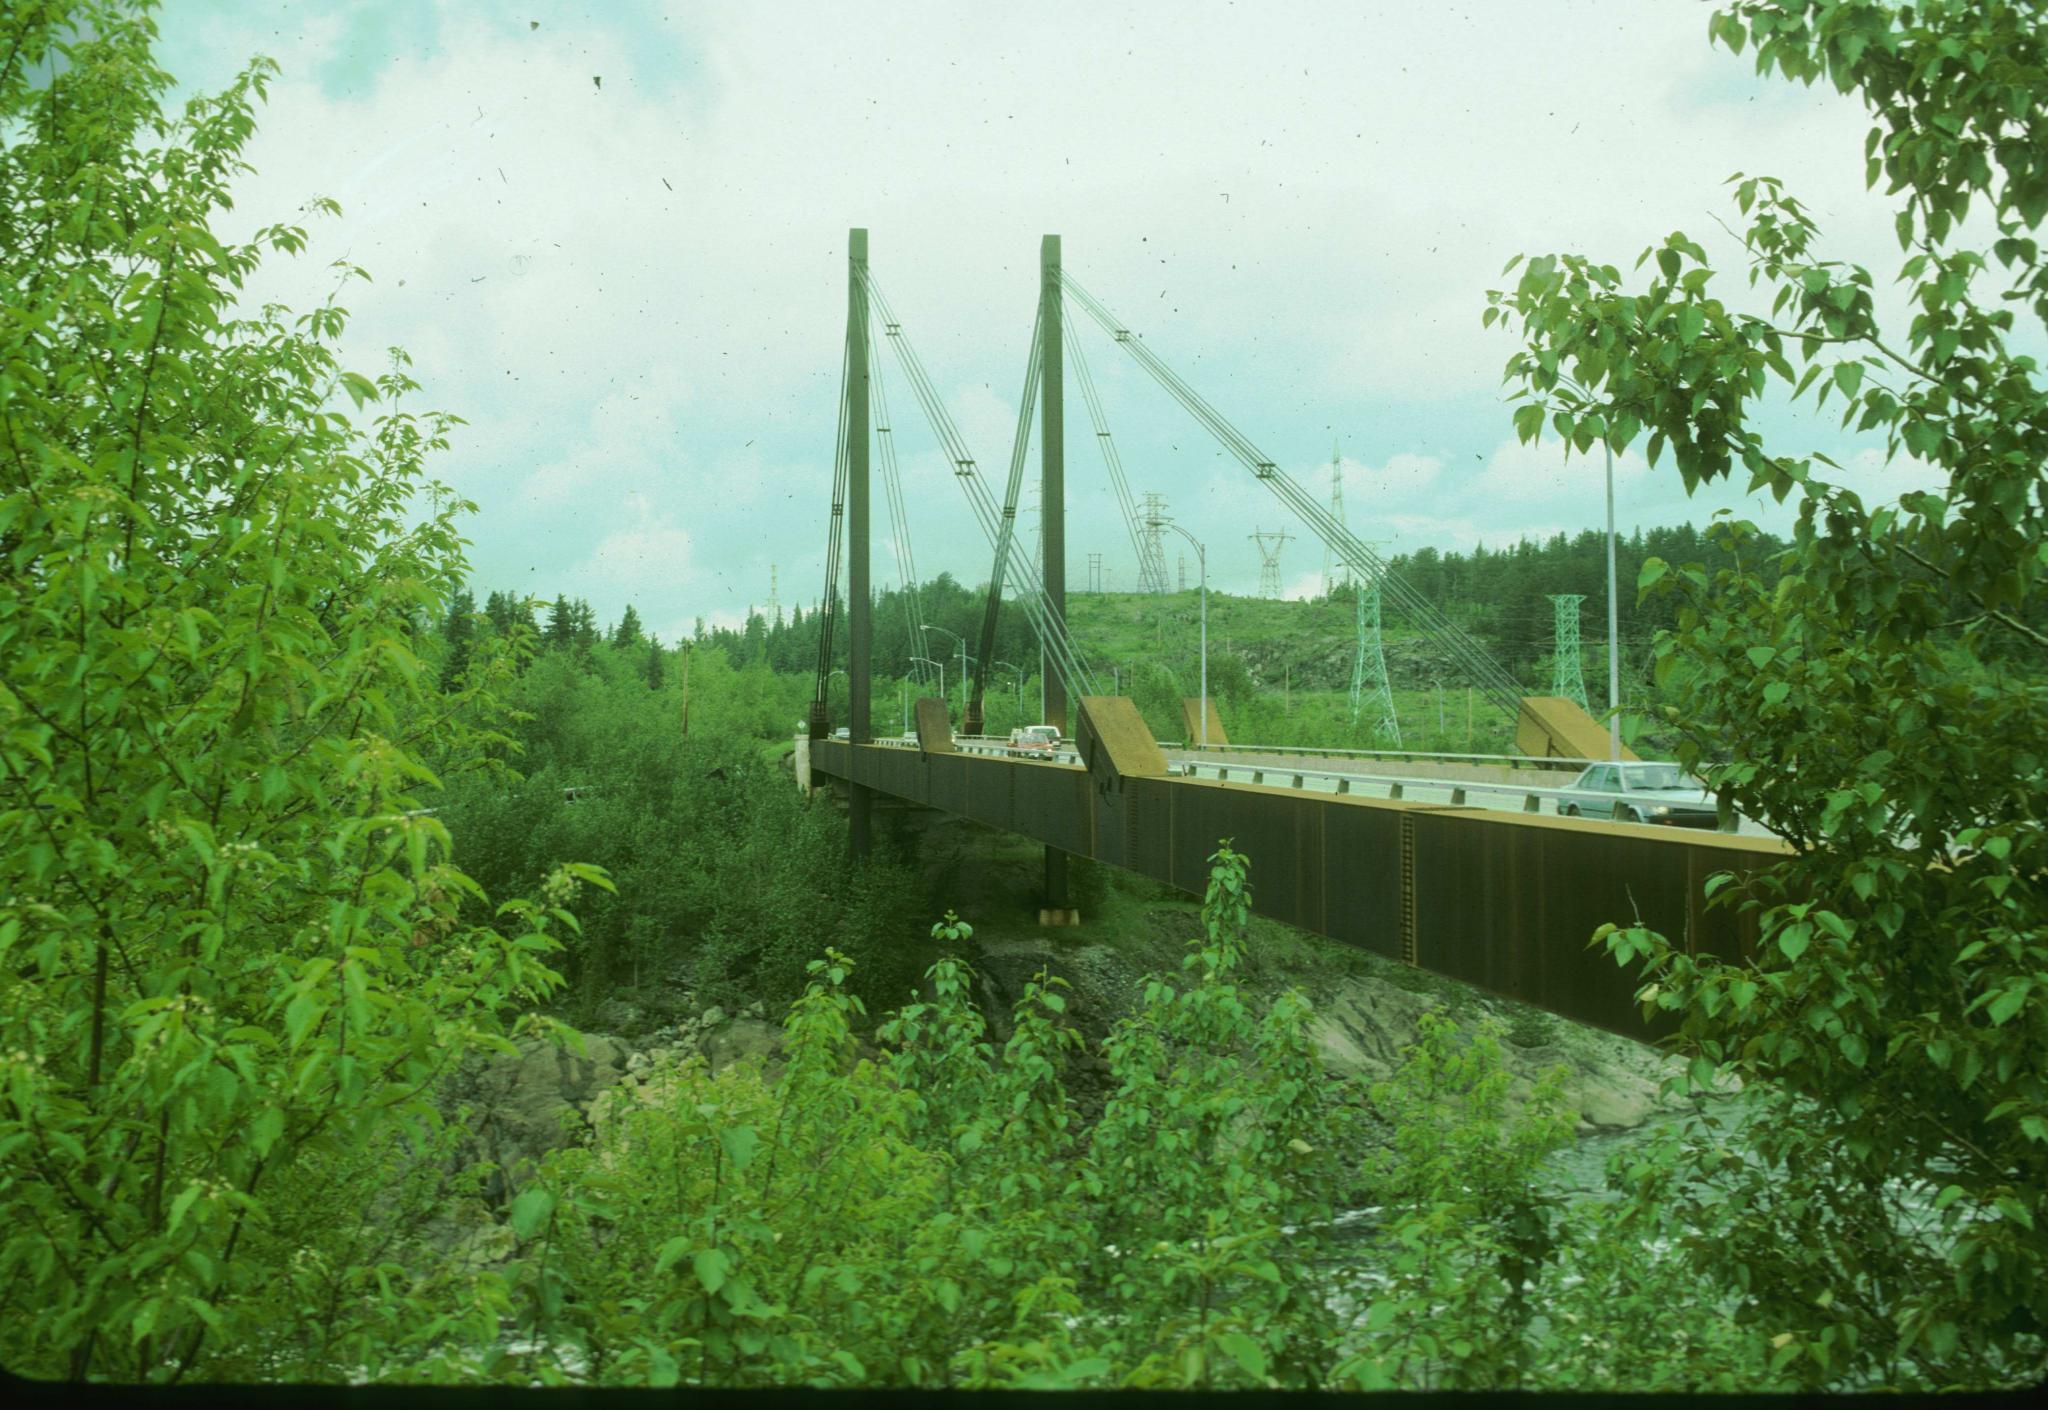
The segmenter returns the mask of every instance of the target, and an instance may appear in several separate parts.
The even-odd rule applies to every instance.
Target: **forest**
[[[369,374],[345,363],[351,264],[317,308],[246,307],[237,294],[260,266],[306,249],[300,224],[218,236],[275,64],[173,106],[149,5],[41,0],[0,14],[0,1189],[0,1366],[35,1381],[533,1386],[1838,1391],[2018,1388],[2048,1372],[2048,903],[2043,898],[2048,392],[2020,342],[2048,327],[2048,112],[2048,15],[2037,0],[1923,6],[1735,0],[1712,18],[1712,41],[1793,82],[1825,81],[1871,108],[1870,177],[1897,206],[1911,326],[1881,327],[1867,269],[1831,259],[1810,211],[1769,177],[1732,183],[1746,274],[1777,299],[1768,318],[1714,296],[1705,249],[1674,231],[1630,272],[1572,252],[1514,260],[1474,313],[1503,332],[1517,435],[1628,448],[1689,487],[1739,474],[1798,508],[1782,539],[1738,520],[1630,537],[1631,712],[1794,851],[1744,880],[1705,878],[1707,904],[1753,910],[1758,943],[1737,964],[1618,916],[1587,939],[1668,1025],[1670,1123],[1610,1159],[1597,1192],[1563,1193],[1548,1172],[1575,1136],[1558,1069],[1517,1082],[1511,1063],[1557,1035],[1510,1029],[1420,974],[1399,976],[1432,1003],[1384,1078],[1333,1070],[1313,993],[1340,950],[1253,917],[1260,865],[1217,838],[1201,897],[1157,897],[1093,868],[1075,879],[1111,948],[1164,956],[1092,1027],[1050,962],[993,1007],[980,895],[899,822],[859,866],[829,794],[800,795],[782,759],[820,678],[815,610],[665,645],[567,595],[543,603],[471,580],[464,499],[433,477],[459,418],[428,408],[402,351]],[[478,1153],[478,1075],[574,1068],[606,1044],[607,1003],[682,992],[761,1015],[773,1043],[714,1064],[707,1050],[645,1049],[530,1162]],[[1228,602],[1217,692],[1245,731],[1331,729],[1350,642],[1348,603]],[[1531,593],[1597,591],[1598,536],[1400,561],[1526,677],[1548,675]],[[1865,505],[1823,457],[1774,449],[1750,415],[1763,389],[1839,400],[1847,423],[1943,471],[1943,490]],[[1154,717],[1188,670],[1185,602],[1075,598],[1074,620]],[[917,588],[925,621],[970,630],[974,593],[946,578]],[[875,668],[907,689],[911,616],[898,595]],[[1393,625],[1402,691],[1436,692],[1428,650]],[[1113,934],[1143,903],[1180,916],[1172,934]],[[1961,243],[1973,209],[1998,232],[1983,252]],[[1007,622],[1000,659],[1026,664],[1026,637]]]

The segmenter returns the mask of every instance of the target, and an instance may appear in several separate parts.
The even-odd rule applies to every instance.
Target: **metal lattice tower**
[[[771,623],[780,625],[782,618],[781,607],[779,601],[777,578],[777,565],[771,562],[770,569],[769,618]]]
[[[1162,538],[1163,524],[1167,518],[1165,496],[1157,492],[1146,492],[1143,497],[1142,522],[1145,527],[1143,539],[1146,562],[1140,566],[1145,579],[1156,579],[1156,585],[1149,588],[1163,593],[1166,589]]]
[[[1104,592],[1103,555],[1099,552],[1089,552],[1088,557],[1087,573],[1088,579],[1088,591],[1098,594]]]
[[[1377,574],[1361,578],[1354,574],[1351,579],[1355,594],[1357,643],[1350,693],[1353,723],[1368,715],[1375,719],[1375,732],[1393,748],[1401,748],[1399,724],[1385,660],[1381,631],[1381,593]]]
[[[1338,525],[1345,525],[1345,515],[1343,503],[1341,461],[1338,444],[1334,439],[1331,466],[1331,515]],[[1333,553],[1330,544],[1325,542],[1322,590],[1327,599],[1336,584],[1333,575]],[[1348,577],[1348,568],[1340,563],[1336,566],[1338,572]]]
[[[1178,557],[1178,591],[1185,591],[1187,587],[1185,555],[1181,553]]]
[[[1267,598],[1278,598],[1281,593],[1279,557],[1285,543],[1295,537],[1284,530],[1269,532],[1256,529],[1248,538],[1258,547],[1261,559],[1261,571],[1258,595]]]
[[[1548,596],[1555,609],[1555,639],[1552,695],[1572,700],[1583,709],[1589,709],[1583,676],[1580,637],[1579,608],[1584,599],[1584,594],[1557,594]]]

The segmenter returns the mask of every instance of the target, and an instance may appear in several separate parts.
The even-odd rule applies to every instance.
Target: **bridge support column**
[[[868,351],[867,230],[857,227],[849,232],[848,376],[847,393],[848,478],[849,744],[856,747],[871,742],[870,677],[871,636],[870,537],[870,396]],[[853,857],[867,858],[871,847],[872,792],[868,787],[855,781],[849,786],[849,838]]]
[[[1043,926],[1073,926],[1081,923],[1080,913],[1072,905],[1068,882],[1068,853],[1048,845],[1044,849],[1045,900],[1039,911],[1039,924]]]

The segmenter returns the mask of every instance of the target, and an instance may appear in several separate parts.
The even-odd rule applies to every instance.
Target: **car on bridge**
[[[1707,828],[1717,827],[1718,811],[1713,795],[1675,763],[1624,762],[1596,764],[1584,770],[1556,802],[1560,816],[1597,818],[1626,822]]]
[[[1051,724],[1038,724],[1012,729],[1008,742],[1008,751],[1014,755],[1050,755],[1057,750],[1059,743],[1059,729]]]

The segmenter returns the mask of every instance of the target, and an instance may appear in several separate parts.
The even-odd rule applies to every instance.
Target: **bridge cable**
[[[815,679],[814,702],[819,712],[825,709],[833,655],[834,630],[837,614],[837,584],[842,545],[842,526],[849,474],[849,400],[851,323],[849,319],[849,331],[842,357],[842,371],[837,432],[835,440],[835,466],[828,534],[823,610]]]
[[[1355,573],[1377,578],[1383,591],[1424,634],[1436,640],[1477,683],[1488,699],[1512,718],[1519,717],[1522,687],[1474,640],[1417,591],[1389,570],[1383,560],[1343,525],[1158,358],[1110,310],[1062,270],[1062,283],[1089,316],[1232,454],[1321,537]]]
[[[865,278],[872,305],[882,313],[899,364],[946,454],[953,462],[956,476],[991,546],[1001,545],[1001,515],[975,461],[871,272]],[[1071,697],[1100,692],[1059,615],[1049,608],[1036,566],[1020,558],[1012,569],[1020,589],[1019,598],[1046,654],[1049,667],[1056,672]]]
[[[980,656],[974,667],[971,700],[963,719],[980,720],[988,673],[993,661],[1002,592],[1008,576],[1018,503],[1036,415],[1042,372],[1042,350],[1043,304],[1037,306],[1027,360],[1027,365],[1001,514],[1000,531],[988,588],[980,640]]]
[[[873,404],[876,411],[874,430],[884,493],[892,524],[892,539],[903,596],[908,635],[913,659],[922,648],[922,614],[918,583],[887,398],[882,375],[882,361],[869,320],[869,363]],[[933,671],[915,658],[907,663],[911,675],[921,688],[930,685]]]
[[[1063,320],[1064,343],[1093,426],[1096,439],[1130,536],[1139,567],[1141,590],[1162,594],[1168,591],[1162,553],[1156,552],[1152,539],[1145,532],[1085,357],[1077,329],[1072,322]]]

